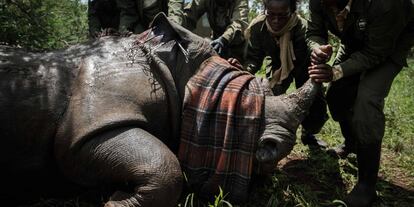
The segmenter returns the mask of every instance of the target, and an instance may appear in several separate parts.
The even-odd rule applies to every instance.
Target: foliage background
[[[5,44],[39,50],[53,49],[60,48],[75,44],[84,41],[87,36],[87,5],[79,0],[0,0],[0,43]]]

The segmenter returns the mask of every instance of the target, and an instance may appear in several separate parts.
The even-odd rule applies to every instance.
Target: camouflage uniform
[[[357,153],[358,167],[358,182],[351,192],[345,199],[348,206],[371,206],[376,198],[375,188],[379,166],[382,139],[385,131],[384,100],[388,94],[394,79],[406,63],[406,57],[414,42],[414,8],[412,0],[353,0],[350,10],[344,22],[342,32],[335,21],[337,17],[333,10],[319,0],[310,0],[310,18],[307,35],[311,49],[328,43],[328,31],[340,38],[342,44],[334,63],[334,77],[342,71],[342,78],[332,82],[327,94],[328,105],[334,120],[339,121],[342,133],[345,138],[345,147]],[[339,10],[349,3],[345,0],[337,0],[336,3]]]
[[[146,30],[152,20],[158,12],[163,12],[167,14],[172,19],[179,24],[183,23],[182,22],[182,18],[183,0],[125,0],[116,0],[119,7],[121,11],[120,18],[120,31],[124,32],[128,31],[136,33],[140,33]]]
[[[248,0],[191,0],[193,1],[184,8],[184,12],[183,25],[190,30],[195,30],[197,22],[203,14],[207,13],[210,26],[212,30],[212,39],[216,39],[222,36],[229,44],[229,49],[224,57],[235,57],[242,61],[245,43],[243,34],[248,25]],[[222,1],[223,3],[218,3],[215,1]]]
[[[90,37],[94,37],[100,32],[105,29],[111,28],[118,31],[119,21],[119,16],[120,12],[116,5],[116,0],[88,0],[88,15],[89,33]]]
[[[265,22],[266,18],[265,15],[258,15],[251,23],[248,29],[246,37],[248,42],[247,51],[245,59],[246,63],[246,68],[250,73],[254,74],[261,68],[263,61],[266,57],[270,57],[271,61],[266,66],[266,74],[267,78],[271,77],[272,70],[280,68],[281,64],[280,57],[280,49],[268,30]],[[294,79],[297,88],[301,87],[309,78],[307,71],[307,68],[310,63],[310,54],[305,40],[306,22],[304,19],[300,18],[297,24],[291,31],[291,37],[295,53],[294,68],[291,72],[288,78],[282,81],[281,85],[275,85],[272,89],[275,95],[284,94]],[[305,129],[306,133],[314,134],[318,133],[327,119],[326,103],[322,90],[316,97],[309,114],[302,123],[303,128]]]

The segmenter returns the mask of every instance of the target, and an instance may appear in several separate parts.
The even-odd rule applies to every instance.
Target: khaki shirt
[[[213,40],[221,36],[230,42],[230,44],[239,44],[244,41],[243,32],[247,28],[248,22],[248,0],[234,0],[230,2],[227,6],[222,6],[216,3],[215,0],[192,0],[192,2],[185,7],[184,10],[183,26],[190,30],[194,30],[196,28],[196,24],[199,19],[205,13],[207,13],[208,18],[210,26],[213,32]]]
[[[310,19],[308,23],[308,29],[306,34],[311,48],[328,43],[328,31],[340,38],[342,45],[336,63],[342,67],[344,77],[373,68],[387,59],[391,59],[395,63],[402,66],[406,66],[406,59],[408,52],[413,45],[414,41],[414,17],[413,4],[411,0],[354,0],[347,18],[345,22],[343,32],[339,31],[336,24],[335,15],[323,5],[320,0],[310,0]]]
[[[246,63],[246,68],[250,73],[254,74],[260,69],[264,59],[268,56],[271,58],[271,63],[267,67],[266,75],[271,74],[268,70],[272,70],[279,69],[281,65],[280,56],[280,49],[276,41],[271,35],[267,28],[265,21],[265,15],[260,15],[251,22],[249,27],[246,32],[246,36],[248,44],[247,51],[245,59]],[[298,24],[291,30],[291,39],[293,44],[294,52],[296,59],[294,62],[295,67],[294,70],[303,71],[306,73],[309,64],[309,60],[310,54],[305,40],[306,22],[303,18],[299,18]]]
[[[163,12],[167,14],[170,18],[180,24],[182,23],[183,0],[125,0],[116,0],[121,12],[120,15],[120,31],[123,32],[127,31],[131,31],[135,33],[140,33],[146,30],[152,20],[158,12]]]

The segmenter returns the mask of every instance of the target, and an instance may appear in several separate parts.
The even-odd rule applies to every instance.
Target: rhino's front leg
[[[182,175],[179,163],[174,154],[160,141],[155,137],[142,129],[136,128],[122,128],[103,133],[91,138],[78,149],[74,149],[66,157],[63,171],[67,173],[73,181],[83,185],[92,187],[101,186],[121,186],[123,190],[117,190],[111,197],[105,206],[115,206],[134,207],[141,206],[145,207],[150,206],[175,206],[181,193],[182,187]]]

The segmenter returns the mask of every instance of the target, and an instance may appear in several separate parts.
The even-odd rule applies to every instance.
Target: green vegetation
[[[43,50],[60,48],[75,44],[85,40],[87,36],[87,5],[83,4],[80,0],[0,0],[0,44],[5,44],[39,50]]]

